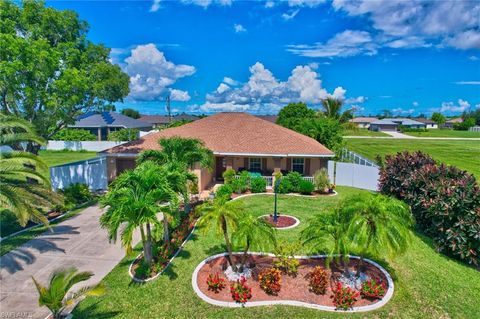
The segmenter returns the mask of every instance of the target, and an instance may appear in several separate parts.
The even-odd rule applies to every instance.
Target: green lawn
[[[389,137],[391,136],[383,132],[371,131],[367,129],[361,128],[359,128],[355,130],[344,130],[343,136],[364,136],[383,137]]]
[[[59,165],[66,164],[72,162],[80,161],[96,157],[97,152],[77,151],[59,151],[41,150],[38,155],[46,162],[49,167]]]
[[[346,139],[348,149],[373,160],[378,153],[382,156],[388,154],[392,154],[406,150],[411,151],[415,151],[419,150],[429,154],[436,160],[468,171],[480,178],[480,141],[458,140],[425,140],[403,139],[393,139],[389,140],[379,139]]]
[[[458,130],[436,129],[431,129],[425,132],[407,132],[403,133],[405,134],[417,137],[444,137],[467,138],[480,138],[480,132],[458,131]]]
[[[270,318],[451,318],[471,318],[478,317],[478,300],[480,300],[480,273],[476,270],[436,253],[430,241],[419,235],[415,235],[411,248],[402,256],[395,260],[379,261],[390,271],[395,281],[395,294],[386,306],[372,312],[347,315],[289,306],[271,306],[247,308],[224,308],[210,305],[197,297],[192,288],[191,282],[194,269],[202,260],[208,256],[225,251],[222,239],[211,233],[204,234],[196,230],[194,235],[166,272],[156,280],[146,284],[133,284],[127,270],[134,257],[126,257],[103,281],[108,287],[108,292],[105,296],[97,298],[90,297],[80,303],[74,312],[74,318]],[[333,208],[344,195],[362,192],[355,189],[344,187],[338,187],[339,196],[312,199],[306,198],[281,196],[279,200],[279,210],[295,216],[302,222],[297,228],[277,232],[279,237],[294,241],[310,216]],[[273,196],[249,197],[242,199],[247,209],[258,216],[271,212],[273,207]],[[139,252],[138,246],[134,253]]]

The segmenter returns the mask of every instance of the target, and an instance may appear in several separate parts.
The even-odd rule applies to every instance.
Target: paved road
[[[109,244],[106,231],[100,228],[99,220],[102,210],[96,205],[86,209],[82,212],[54,227],[53,232],[49,231],[30,241],[13,251],[0,257],[0,318],[45,318],[49,313],[47,308],[38,308],[38,296],[31,278],[33,276],[42,283],[46,283],[52,271],[59,268],[74,266],[83,271],[93,271],[95,275],[82,285],[90,285],[98,282],[112,270],[124,256],[124,250],[119,243]],[[139,242],[137,237],[134,242]]]

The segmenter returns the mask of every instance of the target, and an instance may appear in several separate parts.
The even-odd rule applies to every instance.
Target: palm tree
[[[361,252],[361,257],[367,253],[380,257],[386,255],[392,257],[405,251],[411,240],[411,227],[413,226],[414,220],[409,208],[405,203],[393,198],[378,194],[369,193],[367,194],[355,195],[347,198],[340,205],[339,211],[352,217],[347,233],[349,238],[354,246]],[[359,260],[362,264],[363,259]]]
[[[339,99],[332,97],[328,97],[322,100],[322,105],[324,110],[323,113],[326,117],[338,119],[341,123],[344,123],[351,119],[353,115],[353,109],[351,109],[347,110],[342,113],[341,114],[341,110],[343,106],[343,101]]]
[[[233,271],[237,271],[237,266],[233,263],[232,254],[232,244],[231,244],[229,231],[234,231],[237,227],[240,214],[243,213],[243,209],[241,205],[238,201],[227,202],[225,199],[218,198],[212,202],[208,202],[199,206],[199,212],[204,213],[198,223],[199,227],[204,227],[204,233],[212,229],[216,230],[217,234],[222,234],[224,238],[227,250],[227,259]]]
[[[12,116],[7,116],[0,113],[0,146],[8,146],[15,150],[0,151],[0,205],[13,213],[21,226],[25,226],[28,221],[41,222],[48,225],[48,220],[40,210],[51,207],[60,197],[50,190],[50,184],[47,174],[47,165],[37,156],[20,150],[23,142],[32,142],[43,144],[44,140],[37,135],[32,125],[28,122]]]
[[[332,212],[319,214],[310,219],[305,229],[301,232],[301,236],[304,245],[310,248],[314,253],[323,252],[327,252],[328,257],[326,261],[327,266],[334,259],[343,266],[344,270],[347,262],[350,251],[349,243],[346,234],[351,216],[352,215],[339,213],[338,209]]]
[[[248,252],[251,247],[264,251],[276,243],[275,230],[272,226],[263,219],[256,217],[249,213],[246,213],[240,218],[237,229],[232,236],[235,243],[239,246],[244,246],[244,251],[241,266],[241,271],[246,264],[248,256]]]
[[[62,270],[56,270],[52,275],[47,286],[42,286],[33,276],[32,278],[39,294],[39,306],[46,306],[52,313],[54,319],[62,318],[62,311],[68,306],[76,302],[80,298],[84,296],[99,296],[105,294],[105,287],[101,284],[80,288],[77,292],[67,295],[69,290],[76,284],[90,279],[94,274],[91,272],[79,272],[77,268],[74,267]]]
[[[158,237],[158,233],[161,228],[161,224],[157,217],[157,213],[164,210],[166,205],[176,201],[176,194],[171,188],[163,170],[159,166],[152,162],[147,161],[134,169],[126,171],[119,176],[111,185],[108,193],[103,197],[101,201],[104,206],[108,206],[107,211],[101,216],[100,221],[102,227],[108,229],[110,239],[116,242],[118,233],[123,223],[125,226],[121,231],[121,241],[129,254],[132,249],[132,240],[135,229],[139,228],[143,247],[144,259],[147,264],[151,266],[153,262],[153,253],[152,246],[154,237]]]

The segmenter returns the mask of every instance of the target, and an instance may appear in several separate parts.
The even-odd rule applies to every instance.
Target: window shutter
[[[262,171],[265,171],[267,168],[267,160],[266,158],[262,158],[262,168],[261,166]]]
[[[287,171],[291,171],[292,170],[291,159],[292,158],[287,158],[286,165],[287,166],[286,169]]]

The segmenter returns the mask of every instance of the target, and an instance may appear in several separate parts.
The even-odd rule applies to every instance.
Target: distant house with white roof
[[[416,118],[415,120],[419,122],[424,123],[426,125],[426,129],[437,129],[438,127],[438,123],[430,119],[422,118]]]
[[[406,118],[385,118],[380,120],[375,121],[370,124],[369,130],[376,131],[398,131],[401,126],[408,128],[417,129],[426,129],[426,124],[421,122]]]
[[[353,123],[357,125],[357,127],[362,128],[369,128],[371,123],[379,120],[375,117],[357,117],[350,120],[348,121],[351,123]]]

